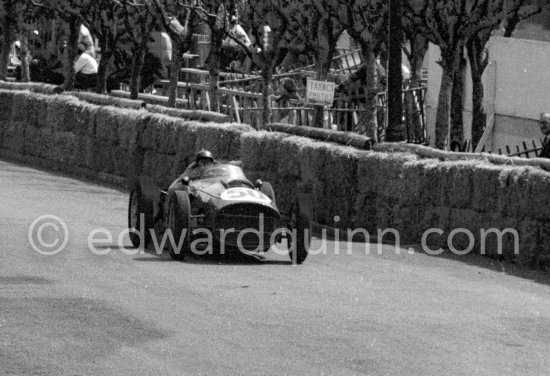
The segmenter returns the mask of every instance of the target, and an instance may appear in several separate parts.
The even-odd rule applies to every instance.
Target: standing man
[[[542,149],[537,157],[542,158],[550,158],[550,111],[541,113],[539,122],[541,131],[545,137],[542,145]]]

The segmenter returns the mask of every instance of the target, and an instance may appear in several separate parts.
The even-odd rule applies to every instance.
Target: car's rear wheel
[[[150,230],[154,228],[154,213],[153,202],[144,196],[139,182],[136,182],[131,189],[129,197],[128,218],[128,226],[130,230],[129,236],[131,242],[134,247],[138,248],[142,245],[145,249],[153,238]]]
[[[185,256],[190,251],[189,232],[190,217],[191,209],[190,200],[187,192],[183,191],[174,191],[171,195],[169,203],[168,224],[168,230],[172,232],[175,245],[170,242],[170,256],[175,260],[183,260]]]
[[[301,264],[304,262],[308,255],[312,235],[310,219],[306,213],[301,208],[298,200],[295,201],[290,212],[290,221],[289,225],[292,235],[288,241],[289,251],[289,255],[293,264]]]

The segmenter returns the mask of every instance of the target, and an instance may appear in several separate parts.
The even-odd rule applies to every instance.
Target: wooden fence
[[[512,157],[533,158],[537,157],[543,147],[543,139],[539,140],[539,145],[537,145],[537,140],[523,141],[521,145],[515,145],[515,147],[511,147],[507,145],[503,148],[498,148],[497,152],[500,155],[504,155]],[[485,150],[483,148],[482,152]]]
[[[248,77],[236,79],[229,74],[223,73],[218,92],[220,112],[231,116],[234,122],[245,123],[257,128],[261,125],[263,107],[262,96],[259,92],[261,81],[256,77]],[[324,124],[326,128],[363,134],[367,132],[368,110],[365,105],[366,101],[364,89],[359,89],[354,92],[336,96],[333,107],[327,108]],[[403,89],[404,114],[403,119],[407,136],[407,141],[413,143],[423,143],[426,139],[425,114],[424,109],[426,87],[421,87]],[[210,89],[206,81],[209,73],[196,69],[182,69],[183,73],[191,76],[192,80],[200,83],[178,82],[178,98],[185,108],[192,109],[213,110]],[[273,122],[285,122],[299,126],[313,126],[313,119],[314,107],[301,105],[293,107],[279,107],[276,101],[277,96],[272,94],[271,99]],[[376,100],[376,115],[379,126],[378,131],[378,138],[383,141],[385,125],[386,97],[385,93],[378,93]],[[284,78],[295,77],[299,74],[303,77],[303,72],[275,75],[273,82],[274,92],[280,92],[279,88]],[[154,86],[160,95],[165,95],[169,80],[158,80]],[[305,87],[299,87],[302,92],[305,98]]]
[[[543,147],[543,140],[542,139],[538,140],[523,141],[521,144],[513,146],[506,145],[504,148],[499,148],[495,150],[486,150],[486,147],[484,146],[479,150],[475,152],[504,155],[511,157],[532,158],[536,158],[542,149]],[[453,151],[464,152],[473,152],[471,140],[465,140],[461,146],[458,149]]]

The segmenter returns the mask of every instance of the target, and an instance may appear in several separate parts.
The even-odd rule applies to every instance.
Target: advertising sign
[[[334,100],[334,96],[336,84],[333,82],[313,80],[309,78],[307,80],[306,103],[310,104],[319,105],[332,105]]]

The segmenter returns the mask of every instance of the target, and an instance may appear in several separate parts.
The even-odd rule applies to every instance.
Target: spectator
[[[294,79],[290,78],[284,78],[282,81],[282,95],[276,99],[276,103],[281,107],[285,108],[286,107],[290,107],[290,102],[293,101],[294,103],[299,102],[303,102],[302,98],[298,92],[298,87]]]
[[[222,47],[223,51],[221,61],[222,69],[229,69],[233,71],[249,72],[252,63],[248,57],[246,49],[252,51],[253,47],[252,43],[244,29],[238,24],[236,16],[232,16],[230,21],[231,27],[228,33],[229,35],[223,40]],[[243,44],[245,48],[243,50]]]
[[[80,55],[75,63],[75,89],[88,89],[95,88],[97,79],[98,65],[97,61],[90,54],[86,52],[86,45],[81,41],[78,46],[81,53]]]
[[[545,137],[542,145],[542,149],[537,157],[541,158],[550,158],[550,141],[549,143],[550,135],[550,111],[541,113],[539,122],[541,131]]]
[[[22,65],[23,59],[21,47],[21,42],[18,40],[14,42],[14,43],[10,53],[8,65],[15,67],[14,74],[15,72],[15,77],[16,81],[22,81]]]
[[[286,78],[282,80],[282,95],[275,100],[276,105],[280,108],[279,110],[281,118],[280,118],[279,122],[284,123],[298,125],[310,124],[309,119],[308,120],[309,114],[300,110],[292,109],[285,110],[285,108],[289,108],[303,106],[303,99],[298,92],[298,86],[295,80],[291,78]]]
[[[13,47],[10,52],[9,57],[9,65],[11,65],[17,67],[21,66],[21,44],[19,40],[18,40],[13,43]]]
[[[229,33],[233,38],[228,36],[224,42],[230,46],[236,47],[240,45],[233,39],[239,40],[245,47],[249,48],[252,44],[247,34],[243,28],[238,24],[236,16],[232,16],[230,22],[231,27]]]

